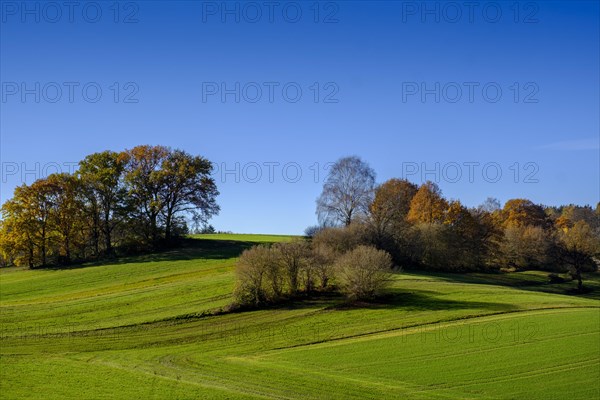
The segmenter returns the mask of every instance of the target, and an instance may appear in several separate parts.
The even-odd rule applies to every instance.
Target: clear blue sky
[[[424,179],[437,180],[445,196],[475,207],[490,195],[504,201],[519,196],[544,204],[595,204],[599,199],[599,70],[599,1],[531,2],[481,2],[472,10],[460,2],[418,2],[284,2],[269,7],[262,2],[228,2],[225,11],[221,2],[81,2],[72,10],[58,2],[22,2],[1,1],[0,41],[2,201],[10,197],[17,184],[59,169],[65,170],[89,153],[109,149],[117,151],[140,144],[162,144],[205,156],[216,163],[222,213],[211,221],[218,230],[264,233],[300,233],[315,221],[315,200],[321,191],[326,164],[353,153],[368,161],[378,174],[378,181],[404,176],[419,184]],[[423,169],[434,170],[423,177]]]

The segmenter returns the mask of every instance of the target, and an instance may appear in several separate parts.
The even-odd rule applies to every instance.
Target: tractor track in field
[[[398,336],[404,334],[412,334],[415,329],[434,329],[464,321],[470,321],[487,318],[500,319],[504,316],[509,317],[510,315],[534,312],[555,311],[574,309],[596,309],[600,310],[600,306],[586,305],[582,306],[546,307],[504,311],[446,319],[441,319],[424,323],[373,331],[338,337],[318,340],[273,348],[268,352],[275,352],[325,344],[337,345],[347,341],[371,340],[376,337]],[[102,336],[105,332],[109,332],[141,328],[148,329],[154,326],[161,326],[174,324],[183,325],[211,317],[215,317],[227,315],[240,315],[244,313],[235,313],[221,312],[217,310],[206,310],[200,313],[185,314],[173,316],[151,321],[93,329],[82,330],[65,333],[65,335],[93,337],[95,332]],[[20,335],[20,339],[47,337],[61,337],[61,332],[49,335]],[[331,312],[331,309],[318,309],[300,315],[304,318],[311,315]],[[206,299],[212,301],[228,298],[229,295],[219,295]],[[295,315],[285,318],[287,320],[296,319],[300,317]],[[230,330],[235,331],[235,326]]]
[[[513,381],[517,379],[525,379],[549,375],[557,373],[561,373],[568,370],[573,370],[595,365],[598,365],[598,360],[592,359],[580,361],[570,363],[566,363],[550,367],[540,368],[534,371],[530,371],[517,373],[513,373],[500,377],[485,379],[474,379],[467,383],[459,384],[447,385],[447,387],[454,388],[462,388],[484,384],[488,384]]]
[[[82,290],[60,295],[52,295],[45,297],[41,297],[33,301],[29,299],[16,300],[16,301],[0,304],[0,308],[17,308],[22,306],[43,305],[48,305],[56,303],[62,303],[62,304],[74,302],[79,303],[84,303],[87,301],[96,301],[105,297],[118,298],[141,292],[145,292],[150,288],[161,288],[181,285],[190,282],[189,277],[206,276],[219,276],[219,274],[211,274],[211,272],[217,272],[227,266],[219,266],[198,270],[175,273],[129,282],[124,282],[108,285],[90,290]],[[222,272],[223,276],[228,273]]]
[[[202,375],[196,372],[195,375],[200,376],[205,379],[201,381],[182,378],[176,373],[172,376],[161,374],[138,367],[127,367],[118,363],[101,360],[94,360],[90,362],[108,367],[125,371],[139,373],[157,378],[171,381],[179,383],[183,383],[200,387],[224,391],[235,394],[249,395],[258,398],[270,399],[275,398],[284,400],[293,399],[288,397],[274,397],[269,394],[263,394],[259,392],[250,391],[246,390],[242,390],[228,386],[222,383],[218,383],[213,375]],[[158,363],[167,369],[169,364],[164,363]],[[174,366],[170,368],[171,370],[178,371]]]
[[[319,340],[307,343],[303,343],[273,348],[268,352],[275,352],[324,344],[338,345],[336,344],[346,341],[352,342],[362,340],[372,340],[373,337],[379,337],[396,336],[400,333],[412,334],[416,329],[429,328],[430,330],[454,324],[461,321],[471,321],[479,319],[500,319],[504,316],[508,317],[514,314],[551,311],[555,310],[557,311],[575,309],[598,309],[600,314],[600,306],[566,306],[564,307],[547,307],[505,311],[448,319],[442,319],[425,323],[374,331],[335,338],[331,338],[324,340]]]

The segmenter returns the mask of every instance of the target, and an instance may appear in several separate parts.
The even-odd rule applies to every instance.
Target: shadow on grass
[[[112,258],[78,264],[74,264],[63,266],[52,266],[36,268],[36,269],[53,270],[67,270],[121,264],[174,261],[197,260],[209,259],[216,260],[230,259],[238,256],[245,250],[257,244],[263,244],[266,242],[261,242],[225,240],[199,239],[187,238],[182,240],[176,247],[172,248],[145,254],[125,256]]]
[[[397,291],[390,291],[374,299],[367,302],[363,301],[345,302],[331,307],[333,309],[347,309],[358,308],[381,309],[400,309],[408,311],[429,311],[448,310],[471,309],[482,309],[492,311],[509,311],[519,309],[513,304],[493,302],[452,300],[442,298],[430,295],[428,291],[424,291],[414,290],[409,292],[399,290]]]
[[[536,292],[566,295],[600,300],[600,273],[587,273],[583,275],[584,288],[581,292],[577,290],[577,284],[576,280],[559,283],[551,283],[549,276],[550,272],[534,271],[494,273],[471,273],[457,274],[426,271],[421,272],[413,271],[422,277],[424,275],[434,277],[443,281],[473,284],[493,285],[498,286],[509,287],[521,290]]]
[[[334,291],[308,293],[286,298],[275,303],[263,304],[256,306],[233,307],[223,313],[238,313],[261,310],[286,310],[316,308],[331,312],[358,309],[392,309],[408,311],[434,311],[467,309],[493,311],[512,311],[520,308],[513,304],[493,302],[452,300],[437,297],[424,290],[418,291],[391,290],[369,301],[354,301],[347,299],[344,295]]]

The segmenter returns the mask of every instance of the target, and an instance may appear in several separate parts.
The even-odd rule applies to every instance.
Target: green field
[[[566,295],[575,283],[547,285],[547,273],[536,272],[496,275],[475,274],[465,275],[401,273],[394,276],[393,284],[383,300],[372,304],[347,305],[342,297],[331,295],[259,311],[220,313],[231,302],[234,264],[241,251],[256,243],[289,240],[286,236],[246,235],[196,235],[180,249],[158,254],[127,258],[103,265],[89,264],[61,270],[34,270],[14,268],[0,269],[0,398],[5,399],[204,399],[261,398],[392,399],[600,399],[600,277],[588,275],[586,283],[595,289],[585,296]]]

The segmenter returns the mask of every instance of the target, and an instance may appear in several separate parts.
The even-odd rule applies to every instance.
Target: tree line
[[[179,237],[187,232],[186,216],[196,221],[205,221],[220,211],[215,199],[219,193],[211,174],[213,167],[210,161],[200,156],[195,156],[181,150],[160,146],[141,145],[121,152],[107,151],[91,154],[80,161],[78,170],[72,174],[63,173],[50,175],[31,184],[17,187],[12,198],[2,205],[0,227],[0,265],[24,265],[32,268],[53,265],[66,265],[70,263],[115,256],[118,252],[125,253],[147,251],[170,245]]]
[[[479,207],[467,208],[458,200],[445,200],[437,184],[428,181],[419,186],[404,179],[391,179],[379,185],[375,185],[375,173],[365,162],[356,157],[346,157],[336,163],[317,202],[317,213],[322,229],[329,226],[346,227],[356,224],[355,230],[363,240],[389,252],[400,266],[452,271],[492,270],[505,269],[533,269],[560,271],[570,268],[579,280],[582,270],[595,270],[598,266],[594,259],[600,253],[600,202],[595,207],[570,205],[555,207],[536,204],[530,200],[520,198],[508,200],[503,206],[497,199],[489,198]]]
[[[243,253],[237,268],[236,300],[238,304],[260,304],[303,292],[337,289],[356,299],[371,297],[383,287],[392,267],[457,272],[480,271],[511,271],[532,269],[556,272],[569,272],[578,283],[579,291],[583,290],[582,272],[597,270],[600,253],[600,202],[596,207],[571,205],[555,207],[536,204],[530,200],[520,198],[508,200],[503,206],[497,199],[489,198],[480,206],[468,208],[459,201],[445,199],[437,185],[428,181],[419,186],[405,179],[390,179],[378,185],[372,168],[359,157],[344,157],[333,165],[316,202],[319,225],[307,228],[305,240],[271,246],[259,246]]]

